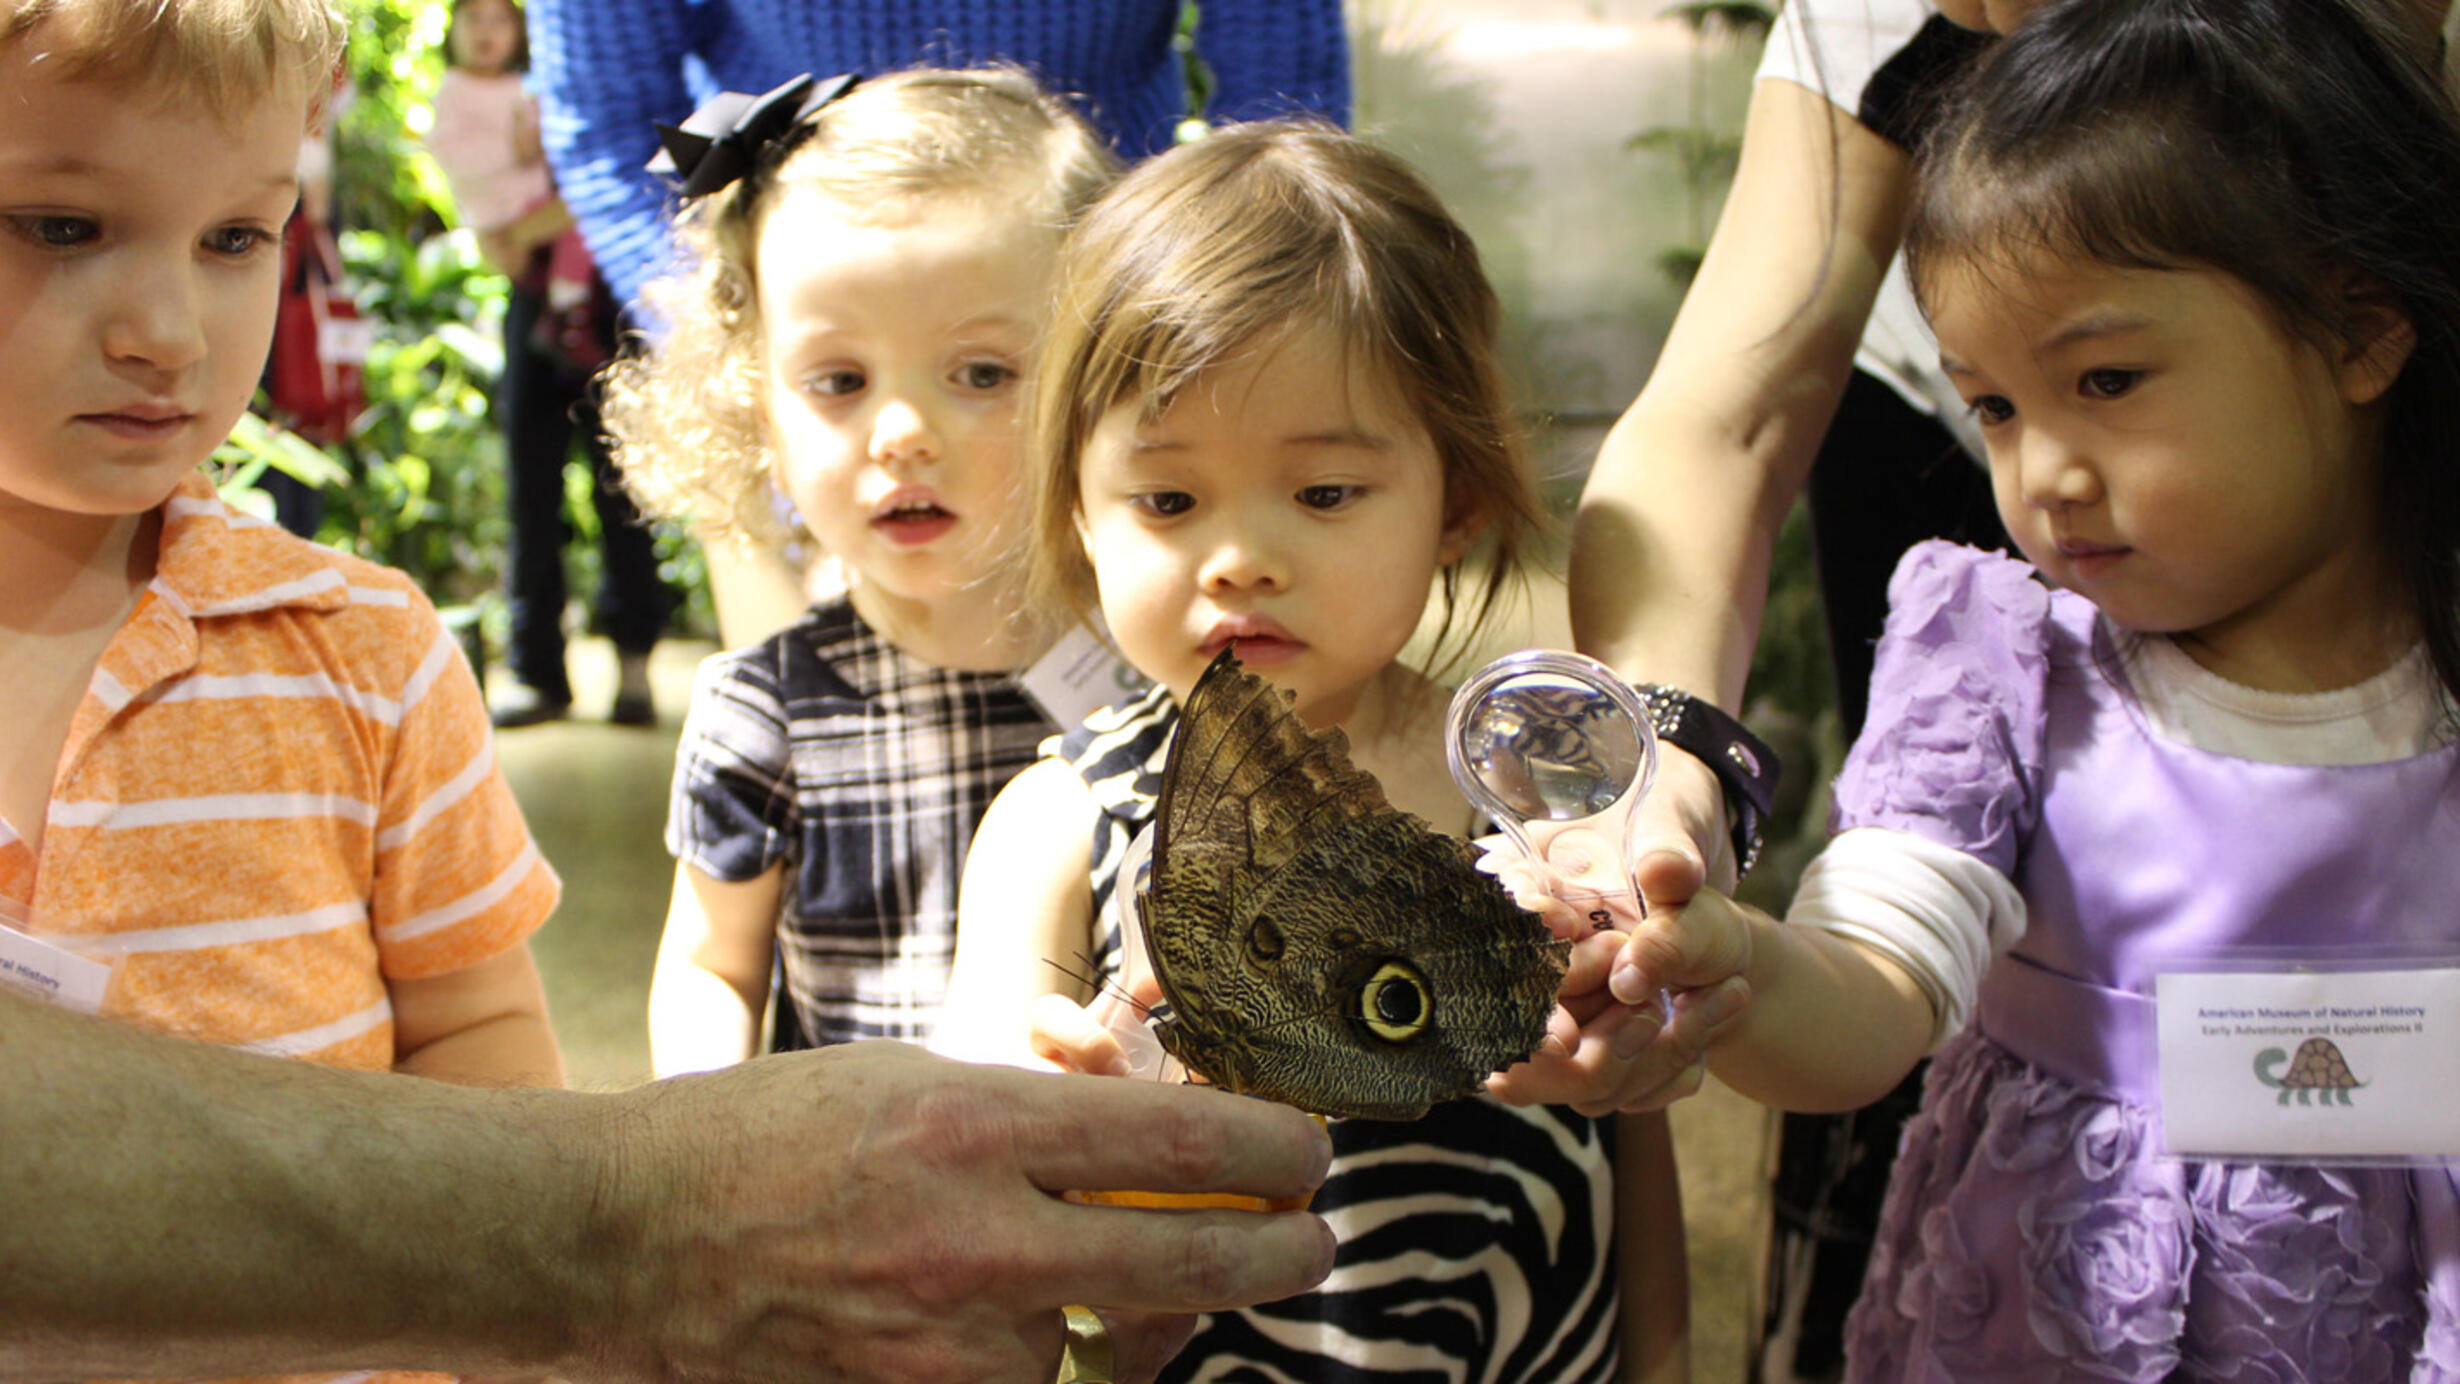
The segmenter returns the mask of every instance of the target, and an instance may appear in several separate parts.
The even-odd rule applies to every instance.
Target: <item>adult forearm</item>
[[[1320,1129],[1293,1111],[1193,1088],[965,1067],[886,1041],[773,1057],[613,1095],[479,1090],[253,1058],[35,1010],[27,1000],[0,998],[0,1341],[0,1379],[204,1375],[387,1367],[562,1375],[610,1384],[818,1379],[855,1384],[1040,1384],[1058,1367],[1062,1303],[1105,1307],[1125,1380],[1146,1380],[1187,1332],[1185,1314],[1283,1298],[1319,1282],[1333,1258],[1329,1229],[1305,1213],[1148,1212],[1069,1204],[1054,1193],[1099,1188],[1295,1197],[1321,1181],[1330,1153]]]
[[[1902,228],[1906,156],[1815,93],[1784,80],[1761,80],[1754,89],[1736,178],[1700,269],[1644,390],[1601,447],[1582,497],[1571,567],[1571,615],[1578,646],[1630,676],[1673,684],[1737,710],[1766,594],[1767,572],[1777,532],[1806,478],[1851,372],[1854,351]]]
[[[1738,710],[1763,609],[1776,533],[1807,469],[1811,447],[1779,437],[1735,438],[1681,401],[1643,398],[1613,429],[1597,457],[1577,515],[1569,584],[1572,627],[1577,645],[1632,678],[1677,686]]]
[[[559,1093],[463,1090],[390,1074],[346,1073],[158,1037],[0,997],[0,1224],[0,1378],[187,1376],[324,1369],[425,1368],[498,1372],[547,1367],[568,1358],[592,1319],[574,1266],[604,1260],[606,1248],[581,1244],[590,1184],[570,1174],[571,1149],[600,1146],[592,1106]]]

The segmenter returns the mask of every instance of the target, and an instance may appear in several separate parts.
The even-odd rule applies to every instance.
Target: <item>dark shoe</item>
[[[565,719],[570,713],[570,697],[551,698],[537,689],[523,684],[516,687],[490,708],[491,723],[498,729],[512,729]]]
[[[618,685],[608,718],[611,724],[632,727],[655,726],[656,716],[652,697],[648,652],[618,652]]]

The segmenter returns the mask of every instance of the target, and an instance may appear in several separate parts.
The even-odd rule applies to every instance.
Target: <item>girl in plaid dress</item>
[[[679,865],[649,1003],[654,1066],[661,1075],[734,1063],[756,1051],[777,976],[776,1047],[927,1035],[940,1004],[953,946],[956,888],[965,848],[988,801],[1053,727],[1013,677],[1049,643],[1002,577],[1020,503],[1015,406],[1045,320],[1049,270],[1065,225],[1113,172],[1108,150],[1082,121],[1016,70],[910,71],[852,84],[803,80],[759,98],[721,97],[669,142],[689,201],[681,226],[694,263],[648,292],[666,330],[649,351],[611,372],[606,411],[628,482],[652,513],[689,517],[714,540],[774,526],[773,486],[839,571],[840,589],[763,643],[714,657],[701,668],[679,750],[667,839]]]

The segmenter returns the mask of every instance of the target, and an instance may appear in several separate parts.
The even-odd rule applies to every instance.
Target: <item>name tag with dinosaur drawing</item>
[[[2460,1050],[2460,967],[2438,966],[2391,970],[2286,970],[2167,973],[2156,978],[2158,1045],[2165,1150],[2177,1156],[2304,1162],[2460,1159],[2460,1102],[2450,1098],[2450,1074]]]

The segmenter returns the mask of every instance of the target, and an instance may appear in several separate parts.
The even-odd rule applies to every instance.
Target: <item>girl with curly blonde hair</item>
[[[1047,317],[1051,268],[1067,223],[1113,175],[1109,151],[1079,117],[1015,69],[912,70],[859,82],[799,80],[759,98],[721,97],[668,141],[689,199],[681,230],[692,262],[648,291],[663,334],[610,373],[605,408],[626,480],[652,513],[688,519],[713,538],[777,539],[779,490],[843,583],[786,630],[702,666],[679,752],[668,835],[679,868],[651,995],[652,1060],[661,1074],[728,1064],[754,1052],[776,969],[784,981],[777,1046],[927,1035],[946,986],[963,852],[988,801],[1054,727],[1014,676],[1048,644],[1047,627],[1021,617],[1011,562],[1022,502],[1017,405]]]

